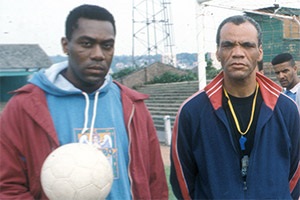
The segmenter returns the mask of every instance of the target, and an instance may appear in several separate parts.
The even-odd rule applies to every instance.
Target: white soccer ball
[[[41,181],[42,187],[47,197],[51,200],[67,200],[71,199],[78,200],[88,200],[105,199],[110,192],[113,181],[113,176],[112,167],[102,151],[91,145],[78,143],[71,143],[62,146],[53,151],[46,159],[43,164],[41,171]]]

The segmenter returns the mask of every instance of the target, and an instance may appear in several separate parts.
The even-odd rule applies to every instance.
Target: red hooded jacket
[[[17,93],[7,104],[0,117],[0,199],[47,199],[41,187],[40,178],[40,172],[44,161],[49,154],[59,146],[58,139],[52,119],[47,107],[47,103],[44,91],[31,83],[14,92]],[[124,118],[129,140],[129,178],[131,182],[131,192],[133,199],[168,199],[168,188],[160,150],[160,146],[151,116],[144,102],[148,95],[142,94],[132,90],[116,82],[115,83],[120,87]]]

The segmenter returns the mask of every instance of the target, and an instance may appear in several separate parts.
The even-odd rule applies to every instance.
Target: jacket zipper
[[[242,159],[241,160],[241,172],[243,180],[243,190],[246,191],[247,189],[247,180],[246,182],[248,170],[249,164],[249,159],[248,155],[244,155]]]
[[[132,103],[133,108],[132,106],[132,112],[131,112],[129,120],[127,126],[128,131],[128,135],[129,143],[128,150],[129,154],[128,152],[129,158],[128,168],[127,171],[128,169],[128,174],[130,182],[130,188],[132,199],[134,199],[133,192],[132,179],[130,171],[131,159],[131,152],[130,154],[131,146],[131,135],[130,124],[131,124],[135,109],[134,103],[133,105]]]

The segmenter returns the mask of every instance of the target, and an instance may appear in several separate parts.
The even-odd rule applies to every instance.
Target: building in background
[[[264,71],[266,75],[273,74],[273,69],[271,63],[272,58],[278,54],[283,52],[287,52],[292,54],[296,62],[298,69],[300,69],[300,9],[281,7],[275,4],[273,7],[268,7],[255,10],[252,12],[245,12],[246,15],[256,20],[260,25],[262,29],[263,37],[263,48],[264,54],[263,58],[264,62]]]
[[[41,49],[39,45],[33,44],[1,44],[0,47],[0,102],[6,102],[10,99],[12,95],[7,93],[17,89],[26,84],[29,76],[42,68],[47,68],[51,66],[52,62],[45,52]]]

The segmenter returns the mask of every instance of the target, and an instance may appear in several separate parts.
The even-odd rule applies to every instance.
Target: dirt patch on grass
[[[162,144],[161,145],[161,153],[164,165],[166,166],[170,166],[170,146],[169,146]]]

